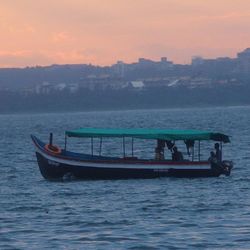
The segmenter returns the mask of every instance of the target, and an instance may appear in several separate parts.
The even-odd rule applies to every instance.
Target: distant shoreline
[[[106,112],[120,112],[125,111],[123,112],[136,111],[154,111],[161,110],[159,111],[168,110],[175,110],[184,109],[189,110],[187,109],[193,110],[198,109],[196,110],[205,109],[209,109],[213,108],[217,109],[224,108],[245,108],[250,107],[250,104],[237,104],[233,105],[200,105],[196,107],[190,105],[182,106],[161,107],[147,108],[131,108],[125,109],[127,108],[106,109],[101,109],[83,110],[85,109],[79,110],[60,110],[56,111],[56,110],[47,111],[43,110],[35,111],[28,111],[12,112],[6,112],[0,113],[1,116],[10,115],[31,115],[50,114],[59,114],[80,113],[84,113],[99,112],[97,113]]]

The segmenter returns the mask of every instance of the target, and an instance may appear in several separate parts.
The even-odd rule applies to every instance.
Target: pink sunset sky
[[[0,30],[1,34],[0,49],[0,67],[21,67],[39,65],[82,63],[88,63],[102,65],[109,65],[121,60],[128,63],[137,61],[139,57],[149,58],[156,60],[163,56],[176,63],[190,63],[192,56],[200,55],[206,58],[213,58],[221,56],[235,57],[237,53],[250,46],[250,0],[244,0],[125,0],[8,0],[0,2]]]

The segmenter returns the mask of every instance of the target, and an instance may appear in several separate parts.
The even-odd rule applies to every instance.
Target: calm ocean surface
[[[250,249],[250,107],[230,107],[223,108],[156,110],[102,112],[6,115],[0,115],[0,249],[162,249]],[[235,166],[230,177],[225,177],[202,179],[185,179],[165,178],[148,180],[84,181],[65,180],[58,182],[50,182],[43,179],[38,168],[30,136],[31,132],[43,140],[48,141],[49,132],[54,132],[54,139],[57,144],[63,145],[65,130],[80,127],[131,127],[193,129],[215,130],[231,135],[232,144],[225,146],[224,157],[234,161]],[[123,144],[113,143],[108,141],[116,154]],[[146,148],[150,145],[145,142],[137,142],[143,149],[145,154],[149,154]],[[82,143],[82,148],[87,150],[87,142],[85,138]],[[81,144],[77,141],[78,149]],[[209,149],[213,148],[212,142]]]

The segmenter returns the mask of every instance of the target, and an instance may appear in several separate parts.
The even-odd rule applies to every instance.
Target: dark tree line
[[[73,94],[67,91],[48,93],[50,94],[34,94],[24,95],[18,92],[10,92],[4,91],[0,92],[0,113],[19,112],[33,112],[74,111],[97,110],[109,110],[153,108],[184,107],[212,106],[231,105],[250,105],[250,83],[249,85],[235,86],[218,86],[202,88],[196,88],[192,89],[183,86],[177,87],[157,87],[148,89],[136,90],[131,88],[127,88],[118,90],[110,89],[90,91],[92,90],[81,89],[77,92]]]

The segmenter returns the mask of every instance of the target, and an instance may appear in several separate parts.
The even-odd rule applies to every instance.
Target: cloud
[[[63,31],[61,32],[59,32],[52,34],[52,42],[59,43],[63,43],[74,42],[76,39],[71,35],[67,32]]]
[[[35,29],[32,25],[28,24],[22,24],[24,25],[17,24],[19,25],[12,24],[8,24],[10,25],[6,25],[5,28],[7,30],[11,33],[16,34],[22,35],[23,34],[33,34],[35,33]]]
[[[0,23],[1,43],[0,64],[18,66],[59,63],[81,63],[110,64],[121,59],[129,62],[136,61],[138,57],[147,57],[158,58],[165,55],[175,62],[185,62],[191,59],[191,54],[213,55],[220,55],[220,51],[224,52],[226,47],[232,52],[233,47],[235,52],[250,44],[250,36],[248,30],[250,19],[250,1],[246,0],[239,1],[231,0],[211,0],[207,1],[193,0],[109,0],[103,1],[99,0],[14,0],[0,2]]]
[[[50,64],[50,58],[48,57],[44,54],[35,52],[28,50],[16,50],[12,51],[0,51],[0,67],[22,67],[32,65],[30,66],[38,65],[40,63],[42,65],[46,65]],[[24,63],[25,61],[25,65]]]
[[[231,21],[231,22],[236,20],[237,19],[250,18],[250,12],[230,12],[228,13],[224,13],[220,15],[206,15],[198,16],[198,20],[199,19],[206,21],[209,20],[216,21],[220,21],[224,20],[227,21]]]
[[[61,50],[52,50],[54,51],[48,50],[39,51],[25,50],[17,50],[13,51],[0,51],[0,67],[13,67],[34,66],[38,65],[40,66],[44,66],[52,64],[87,64],[90,62],[96,61],[98,52],[97,50],[67,50],[69,51]]]

